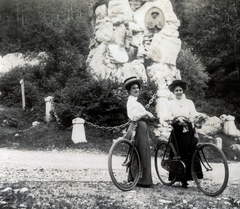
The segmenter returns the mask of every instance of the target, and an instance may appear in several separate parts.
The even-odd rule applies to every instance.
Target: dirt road
[[[0,148],[0,184],[5,186],[14,183],[22,182],[29,190],[36,200],[36,204],[40,203],[44,204],[57,197],[57,199],[65,197],[69,200],[69,197],[76,197],[78,208],[112,208],[113,203],[120,206],[115,208],[137,208],[141,209],[178,208],[193,208],[197,209],[214,208],[239,208],[231,202],[230,199],[239,199],[240,195],[239,187],[240,177],[240,163],[229,163],[229,167],[230,173],[228,186],[222,194],[216,197],[210,197],[204,194],[197,188],[195,183],[191,182],[190,187],[186,190],[176,185],[172,187],[162,185],[158,180],[152,160],[152,167],[153,181],[156,186],[154,189],[148,188],[141,188],[137,187],[128,192],[122,192],[112,184],[108,171],[108,156],[97,151],[85,152],[80,150],[48,151],[29,151]],[[97,207],[98,203],[101,206]]]
[[[32,181],[47,181],[51,180],[58,181],[66,181],[70,180],[79,181],[111,181],[108,172],[108,155],[97,152],[81,152],[81,150],[49,151],[28,151],[9,149],[5,148],[1,148],[0,151],[1,178],[1,182],[6,180],[9,182],[13,182],[17,180]],[[240,183],[240,163],[229,163],[229,184],[233,184]],[[152,162],[152,170],[154,181],[154,183],[158,183],[159,181],[156,176],[154,168],[153,161]],[[14,169],[19,172],[10,172]]]

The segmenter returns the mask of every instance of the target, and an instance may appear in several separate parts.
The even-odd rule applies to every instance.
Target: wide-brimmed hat
[[[179,86],[184,90],[188,89],[187,88],[187,83],[180,80],[174,80],[168,87],[171,92],[173,92],[176,87]]]
[[[138,77],[135,76],[127,78],[124,82],[124,86],[126,90],[127,89],[128,90],[131,85],[136,84],[140,87],[139,88],[141,87],[142,80],[137,78]]]

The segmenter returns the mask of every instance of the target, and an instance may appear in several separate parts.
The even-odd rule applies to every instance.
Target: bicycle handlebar
[[[193,121],[189,120],[188,118],[184,116],[180,116],[176,117],[171,120],[165,120],[165,121],[168,125],[169,126],[171,127],[172,125],[173,124],[178,121],[179,118],[183,118],[181,119],[185,122],[189,122],[193,124],[193,128],[194,127],[198,124],[198,122],[202,120],[205,120],[209,117],[207,116],[200,115],[196,117],[195,117]]]

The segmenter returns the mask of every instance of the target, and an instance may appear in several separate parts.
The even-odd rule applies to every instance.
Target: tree
[[[200,0],[196,1],[197,9],[191,9],[190,4],[186,5],[191,0],[184,0],[185,15],[184,24],[184,28],[180,28],[180,36],[184,43],[199,57],[201,57],[202,63],[207,66],[207,71],[211,79],[208,84],[209,88],[205,95],[208,97],[222,99],[236,107],[235,115],[239,115],[240,110],[238,109],[240,101],[240,69],[239,65],[240,59],[239,55],[240,53],[240,1],[234,0]],[[188,9],[186,9],[188,5]]]
[[[190,49],[183,46],[183,47],[180,52],[177,61],[177,67],[181,72],[181,76],[183,80],[187,81],[188,85],[188,89],[193,100],[195,97],[200,98],[204,98],[205,94],[205,89],[206,91],[208,80],[209,82],[209,77],[207,73],[206,72],[206,68],[202,63],[200,59],[195,55],[194,55]]]
[[[235,71],[239,71],[239,40],[240,29],[239,25],[240,19],[239,15],[240,11],[240,2],[233,0],[209,0],[211,1],[200,0],[196,1],[195,9],[191,10],[189,4],[188,0],[184,1],[185,12],[184,13],[186,18],[181,20],[186,22],[184,30],[180,28],[180,35],[182,40],[187,43],[189,48],[192,48],[194,52],[197,56],[202,58],[203,63],[206,65],[209,72],[211,74],[218,70],[219,68],[223,68],[226,72],[231,73]]]

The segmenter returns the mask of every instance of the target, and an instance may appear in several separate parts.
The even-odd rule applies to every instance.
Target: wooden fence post
[[[24,80],[22,78],[20,81],[21,86],[22,98],[22,107],[24,111],[26,107],[25,98],[24,84]]]

